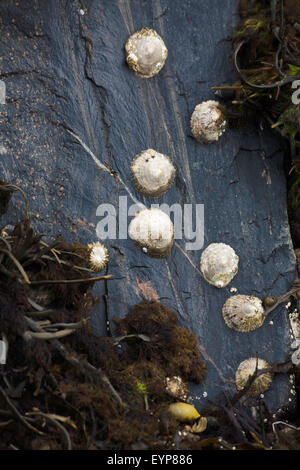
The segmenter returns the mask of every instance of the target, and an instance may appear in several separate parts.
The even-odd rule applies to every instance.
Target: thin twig
[[[28,199],[23,189],[15,185],[8,183],[10,184],[4,185],[6,186],[1,186],[1,190],[16,191],[17,191],[21,192],[24,198],[25,202],[26,218],[29,219],[29,210]]]
[[[88,272],[92,272],[92,270],[87,268],[75,265],[73,265],[73,264],[59,259],[59,260],[51,258],[50,256],[45,255],[41,256],[42,259],[46,259],[50,261],[57,262],[60,264],[63,264],[72,267],[72,268]]]
[[[44,433],[33,426],[23,417],[10,399],[6,393],[0,385],[0,393],[3,398],[8,406],[12,413],[19,422],[23,424],[26,428],[40,435],[45,435]]]
[[[43,332],[45,331],[39,332],[34,332],[28,331],[28,330],[24,332],[23,337],[27,340],[31,339],[31,338],[47,340],[51,340],[64,337],[69,335],[75,332],[75,330],[73,329],[65,329],[56,332],[50,333],[52,332]]]
[[[73,279],[52,280],[48,280],[30,281],[31,285],[55,284],[73,284],[78,283],[91,282],[106,279],[110,279],[114,276],[110,275],[105,275],[101,276],[93,277],[89,278]]]
[[[278,297],[275,304],[266,309],[265,310],[264,315],[267,316],[282,303],[289,299],[292,295],[298,293],[296,292],[300,291],[300,286],[296,286],[298,287],[292,287],[289,291],[282,295]]]
[[[20,263],[10,251],[2,248],[0,248],[0,251],[4,253],[9,256],[16,266],[22,275],[24,279],[27,284],[31,284],[31,282],[26,273],[24,269]]]
[[[281,81],[270,84],[260,85],[254,84],[250,82],[247,80],[239,67],[237,57],[239,52],[241,48],[245,43],[243,39],[236,47],[234,51],[233,57],[234,59],[234,64],[237,72],[245,83],[249,86],[253,88],[264,89],[270,89],[284,86],[288,84],[293,82],[296,78],[293,76],[287,76],[282,80]]]
[[[123,341],[131,338],[135,338],[140,339],[145,342],[151,342],[151,341],[150,337],[142,334],[130,334],[128,335],[121,336],[117,337],[114,337],[113,345],[116,345]]]
[[[64,426],[57,420],[52,417],[51,415],[38,411],[39,412],[31,412],[27,413],[27,415],[40,416],[48,420],[62,431],[63,434],[66,442],[66,446],[67,450],[72,450],[72,444],[70,436],[68,432]]]
[[[45,327],[44,328],[46,329],[51,328],[61,328],[78,329],[82,328],[87,322],[89,319],[88,317],[83,319],[78,322],[70,323],[51,323]]]
[[[5,427],[15,421],[13,419],[9,419],[9,420],[1,422],[0,423],[0,428],[1,428]]]
[[[297,431],[300,430],[300,427],[295,426],[280,420],[272,423],[272,429],[278,440],[278,434],[275,426],[277,426],[279,424],[285,425],[285,426]]]
[[[6,245],[7,249],[11,252],[12,250],[11,246],[7,239],[4,237],[0,236],[0,240]]]
[[[75,355],[70,353],[58,339],[52,339],[52,344],[64,358],[67,361],[74,366],[79,368],[83,373],[86,372],[92,373],[93,375],[99,379],[108,386],[112,394],[120,405],[123,407],[125,406],[121,398],[111,383],[108,378],[100,368],[96,368],[85,359],[84,360],[80,360],[75,357]],[[24,317],[27,322],[32,329],[37,332],[42,332],[42,329],[37,325],[35,321],[28,317]]]

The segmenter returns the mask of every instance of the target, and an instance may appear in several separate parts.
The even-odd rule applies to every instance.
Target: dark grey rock
[[[295,265],[286,209],[286,183],[283,166],[282,143],[268,129],[250,128],[229,131],[216,144],[204,145],[192,138],[189,123],[191,114],[196,104],[215,97],[210,87],[236,80],[232,66],[230,38],[239,19],[237,13],[238,0],[222,2],[218,0],[110,0],[94,1],[24,0],[17,2],[2,0],[0,13],[1,55],[1,78],[6,84],[7,97],[5,105],[0,105],[1,178],[19,184],[30,196],[30,211],[37,216],[33,225],[50,239],[60,233],[67,239],[87,243],[96,241],[97,207],[104,203],[113,204],[118,210],[119,196],[128,196],[128,190],[139,200],[130,178],[130,164],[134,155],[149,147],[171,156],[177,170],[176,182],[160,200],[140,199],[144,204],[159,203],[204,204],[205,212],[204,248],[211,242],[222,241],[233,246],[240,258],[240,270],[228,288],[219,290],[207,284],[198,272],[201,250],[184,252],[186,240],[178,240],[167,259],[151,259],[137,249],[130,240],[106,240],[110,255],[108,270],[115,278],[95,288],[97,295],[109,294],[109,315],[124,316],[134,304],[146,298],[159,299],[178,313],[181,325],[196,333],[208,370],[206,381],[200,386],[192,386],[194,402],[201,409],[210,400],[224,400],[224,391],[233,392],[232,380],[239,362],[256,354],[270,363],[288,360],[290,340],[289,324],[284,305],[277,313],[272,326],[268,320],[259,330],[249,333],[238,333],[226,328],[221,315],[221,309],[233,286],[241,293],[263,296],[284,294],[296,276]],[[170,50],[166,65],[156,77],[148,80],[137,78],[125,63],[124,45],[129,35],[144,26],[156,28]],[[279,375],[264,398],[271,411],[290,404],[289,377]],[[95,332],[105,333],[105,304],[101,299],[93,318]],[[6,223],[14,223],[23,213],[23,201],[15,194]],[[110,165],[126,184],[127,190],[106,171],[98,167],[84,145],[104,164]]]

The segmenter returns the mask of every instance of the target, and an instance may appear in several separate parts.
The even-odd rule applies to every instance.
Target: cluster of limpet
[[[131,35],[125,45],[126,57],[127,64],[135,73],[139,78],[150,78],[157,74],[161,70],[164,65],[168,55],[168,51],[163,40],[155,30],[148,28],[143,28]]]
[[[168,255],[174,243],[174,226],[169,216],[161,210],[156,208],[152,208],[150,209],[144,209],[136,213],[129,225],[128,232],[131,239],[147,254],[152,257],[161,258]]]
[[[243,389],[246,385],[250,377],[257,371],[264,369],[268,369],[270,366],[265,360],[258,358],[250,358],[243,361],[237,368],[235,377],[236,387],[238,391]],[[267,390],[270,386],[272,381],[272,372],[265,372],[257,376],[251,384],[246,392],[250,396],[256,396],[261,394]]]
[[[174,228],[170,217],[159,209],[144,209],[136,213],[129,226],[128,232],[131,239],[149,256],[161,258],[168,255],[174,243]],[[131,165],[131,176],[136,190],[147,197],[158,197],[162,195],[169,189],[173,182],[175,174],[175,169],[169,157],[151,149],[142,152],[135,157]],[[154,29],[143,28],[130,36],[125,45],[127,63],[137,76],[143,78],[150,78],[156,75],[164,66],[168,52],[163,40]],[[257,297],[250,295],[233,295],[223,304],[222,313],[225,322],[228,327],[239,332],[249,332],[258,328],[265,322],[266,310],[277,302],[276,297],[267,297],[263,302]],[[239,258],[232,247],[224,243],[211,243],[202,253],[200,261],[200,270],[205,280],[210,284],[218,288],[226,287],[238,272]],[[226,110],[218,101],[208,100],[197,105],[192,114],[190,123],[193,136],[198,141],[205,144],[209,144],[218,141],[227,128]],[[262,359],[250,358],[241,363],[236,372],[236,390],[242,390],[246,385],[250,377],[256,372],[262,369],[269,368],[269,364]],[[200,415],[194,407],[186,403],[178,402],[170,405],[167,412],[180,421],[188,421],[197,419]],[[272,375],[269,371],[256,376],[246,392],[251,396],[259,395],[268,389],[272,381]],[[184,398],[186,394],[186,385],[182,383],[180,376],[167,379],[166,390],[179,398]],[[102,256],[103,263],[107,263],[108,255],[104,252],[100,253],[103,246],[98,248],[97,258]],[[94,255],[92,266],[97,265]]]
[[[224,108],[220,104],[219,102],[213,100],[209,100],[201,103],[196,106],[192,114],[191,119],[191,127],[192,133],[196,140],[202,143],[212,143],[218,141],[219,139],[225,131],[227,122]]]
[[[250,295],[244,295],[238,294],[228,298],[222,308],[222,314],[226,325],[230,328],[240,332],[247,332],[252,331],[260,327],[263,323],[265,319],[265,310],[262,301],[257,297]]]
[[[215,287],[222,288],[228,285],[237,273],[238,269],[239,258],[233,249],[233,248],[226,244],[222,243],[211,243],[202,253],[200,263],[200,268],[203,276],[206,281]]]
[[[158,197],[164,194],[169,189],[173,182],[175,175],[175,169],[169,157],[152,149],[149,149],[142,152],[135,157],[131,165],[131,174],[136,190],[142,194],[149,197]]]

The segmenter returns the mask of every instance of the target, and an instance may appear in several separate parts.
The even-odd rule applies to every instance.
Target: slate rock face
[[[191,205],[195,222],[196,205],[204,205],[204,225],[203,246],[196,250],[187,250],[185,237],[177,239],[170,255],[164,259],[150,259],[128,239],[105,240],[110,253],[108,272],[114,275],[114,279],[96,287],[96,294],[109,296],[109,315],[124,316],[134,304],[146,298],[159,300],[178,313],[181,324],[197,335],[209,371],[204,383],[192,389],[195,404],[200,410],[209,400],[224,400],[223,390],[233,391],[234,372],[241,361],[257,354],[269,363],[288,360],[290,340],[289,325],[284,305],[276,314],[273,326],[268,320],[259,330],[242,334],[229,329],[224,323],[220,309],[234,286],[240,294],[251,294],[260,297],[285,293],[296,276],[294,255],[290,238],[286,207],[286,183],[284,174],[282,144],[268,129],[248,128],[228,131],[216,144],[204,145],[192,138],[189,121],[195,106],[202,101],[216,99],[210,87],[234,81],[235,77],[230,59],[231,47],[230,38],[239,19],[237,14],[238,0],[221,1],[140,0],[22,1],[2,0],[0,16],[1,58],[1,79],[6,85],[6,105],[0,105],[0,132],[1,178],[19,184],[29,196],[31,213],[37,215],[33,225],[50,239],[60,233],[67,239],[87,243],[97,241],[96,226],[101,219],[97,209],[100,204],[112,204],[119,211],[120,197],[130,205],[139,200],[148,207],[153,203]],[[130,165],[133,157],[149,147],[169,156],[176,167],[176,179],[169,191],[158,200],[144,198],[136,192],[130,177]],[[162,36],[169,51],[165,66],[158,75],[148,80],[137,78],[125,63],[124,45],[130,34],[145,26],[155,29]],[[220,290],[208,284],[199,273],[200,256],[203,248],[213,242],[223,242],[232,246],[240,258],[239,271],[230,285]],[[271,411],[289,405],[289,378],[277,376],[265,399]],[[93,318],[95,332],[105,333],[105,305],[101,299]],[[23,201],[15,194],[6,223],[14,223],[23,213]],[[198,224],[198,238],[201,243],[201,228]],[[120,184],[114,173],[125,183]]]

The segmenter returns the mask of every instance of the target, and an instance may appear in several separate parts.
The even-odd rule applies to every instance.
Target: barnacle
[[[126,60],[128,65],[136,74],[138,76],[142,78],[150,78],[157,74],[162,68],[168,55],[168,51],[162,39],[155,30],[147,28],[143,28],[130,36],[125,45],[126,55]]]
[[[265,319],[265,311],[261,300],[255,296],[239,294],[229,297],[223,306],[222,313],[224,320],[227,326],[239,332],[247,332],[252,331],[260,327],[263,323]]]
[[[203,102],[197,105],[194,110],[191,117],[191,128],[193,136],[199,141],[203,143],[211,143],[217,141],[221,135],[225,132],[226,128],[226,123],[225,110],[218,102],[213,100],[208,100],[210,101]]]
[[[172,377],[167,377],[166,380],[166,388],[165,388],[167,392],[178,399],[186,400],[188,395],[188,389],[187,385],[182,379],[180,376],[174,376]]]
[[[236,274],[238,270],[238,266],[239,258],[233,249],[229,245],[222,243],[212,243],[202,252],[200,263],[200,268],[203,276],[207,282],[219,288],[227,286]]]
[[[250,358],[245,360],[238,366],[235,377],[236,385],[237,390],[242,390],[247,383],[249,378],[257,371],[271,367],[265,360],[257,358]],[[247,391],[247,395],[254,396],[259,395],[264,392],[270,387],[272,380],[272,372],[267,372],[261,374],[256,377],[249,387]]]
[[[167,191],[173,182],[175,174],[175,169],[169,157],[152,149],[148,149],[136,156],[133,161],[131,167],[131,175],[136,189],[142,194],[151,197],[159,197]]]
[[[109,259],[108,251],[106,247],[102,244],[99,242],[94,242],[96,243],[89,244],[88,247],[90,251],[89,252],[89,257],[90,269],[96,272],[99,272],[104,269]]]
[[[161,210],[156,208],[144,209],[136,213],[129,225],[128,232],[131,239],[148,255],[154,257],[164,257],[168,255],[174,243],[174,229],[173,224],[169,216]]]

